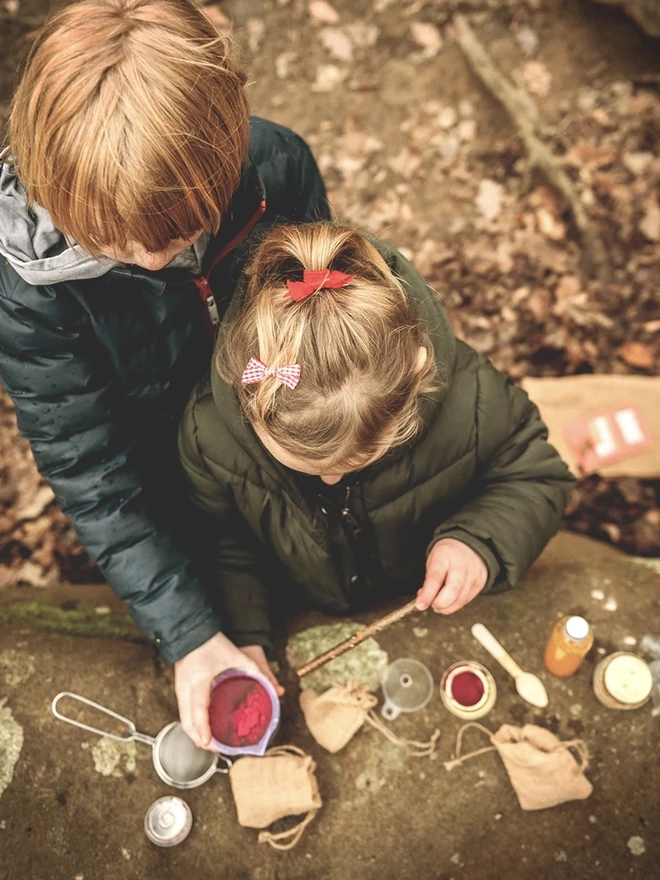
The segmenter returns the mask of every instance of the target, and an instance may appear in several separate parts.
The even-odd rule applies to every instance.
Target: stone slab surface
[[[133,719],[140,731],[155,734],[177,715],[170,671],[155,662],[149,646],[114,640],[45,633],[14,624],[0,626],[0,725],[0,778],[8,783],[0,795],[0,880],[180,880],[350,880],[488,880],[499,879],[653,880],[660,864],[660,719],[653,719],[649,707],[624,714],[605,709],[594,698],[590,684],[592,669],[602,653],[634,647],[628,643],[660,628],[660,576],[656,570],[582,537],[561,533],[514,594],[481,599],[449,619],[420,615],[381,634],[378,641],[391,660],[410,655],[427,663],[437,681],[450,663],[467,657],[486,663],[494,674],[500,696],[484,723],[493,730],[503,723],[539,722],[565,738],[584,737],[593,757],[588,774],[595,788],[589,799],[534,813],[522,813],[498,757],[489,753],[447,773],[442,763],[451,756],[460,721],[445,712],[437,692],[424,711],[397,719],[393,728],[404,737],[424,738],[438,725],[442,732],[436,760],[410,758],[370,728],[360,732],[343,752],[333,756],[321,751],[304,728],[297,704],[297,688],[284,662],[284,635],[279,653],[286,692],[281,742],[294,742],[314,755],[324,807],[295,850],[281,854],[256,843],[256,831],[238,827],[227,778],[218,775],[201,788],[183,793],[196,819],[189,840],[171,850],[155,848],[143,835],[143,816],[150,802],[171,791],[155,776],[149,747],[140,743],[117,752],[97,737],[52,719],[49,707],[54,694],[66,689],[88,696]],[[596,646],[576,676],[563,682],[542,671],[541,655],[550,628],[559,615],[583,612],[596,627]],[[471,637],[469,627],[479,619],[492,629],[523,667],[540,673],[550,692],[550,706],[541,712],[521,702],[507,676]],[[332,620],[310,613],[292,620],[290,634]],[[469,734],[468,748],[482,746],[479,734]]]

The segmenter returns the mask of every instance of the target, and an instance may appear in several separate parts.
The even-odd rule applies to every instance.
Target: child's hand
[[[260,670],[269,680],[274,687],[280,697],[284,694],[284,689],[280,684],[271,669],[262,646],[258,645],[246,646],[240,650],[256,663]]]
[[[430,605],[436,613],[451,614],[458,610],[475,598],[484,587],[488,578],[488,569],[482,558],[467,545],[459,540],[447,538],[439,540],[432,549],[427,559],[425,581],[417,595],[417,608],[425,611]]]
[[[238,668],[250,671],[262,671],[256,662],[232,643],[226,636],[219,632],[197,648],[174,663],[175,690],[178,702],[180,719],[184,730],[198,747],[209,748],[211,734],[208,713],[211,683],[217,675],[229,668]]]

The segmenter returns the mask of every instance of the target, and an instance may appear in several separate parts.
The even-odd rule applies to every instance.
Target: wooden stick
[[[329,649],[296,670],[298,677],[301,678],[311,673],[317,669],[355,647],[365,640],[406,617],[416,610],[416,599],[388,614]]]
[[[582,240],[589,272],[596,274],[601,281],[608,281],[611,275],[610,261],[603,241],[595,229],[573,183],[547,145],[540,137],[541,119],[534,101],[524,92],[510,81],[495,65],[488,53],[471,28],[463,15],[456,15],[453,20],[457,40],[470,66],[488,89],[502,104],[517,126],[528,153],[530,165],[536,167],[562,195],[570,207],[578,231]]]

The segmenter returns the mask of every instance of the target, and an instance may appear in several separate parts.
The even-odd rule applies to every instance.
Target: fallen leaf
[[[51,586],[55,579],[54,573],[47,574],[41,567],[30,561],[26,561],[20,568],[16,569],[14,579],[14,583],[26,583],[33,587],[42,588]]]
[[[539,231],[548,238],[553,241],[560,241],[564,239],[566,234],[566,227],[564,223],[553,216],[548,210],[542,208],[537,211],[537,219]]]
[[[388,164],[395,173],[399,174],[405,178],[410,178],[419,168],[421,164],[421,157],[411,152],[407,147],[403,147],[397,154],[388,160]]]
[[[642,152],[636,152],[624,153],[622,157],[622,161],[625,167],[635,176],[640,176],[645,172],[655,157],[651,152]]]
[[[275,68],[276,76],[280,79],[287,79],[290,73],[292,64],[296,61],[298,56],[292,51],[287,51],[277,56],[275,60]]]
[[[552,76],[549,70],[542,62],[536,61],[528,61],[523,68],[523,78],[528,91],[543,98],[548,95],[552,81]]]
[[[308,8],[311,17],[320,22],[326,24],[337,24],[340,20],[340,16],[333,6],[325,0],[310,0]]]
[[[575,298],[580,293],[581,285],[579,278],[574,275],[563,275],[560,279],[555,289],[555,297],[559,302]]]
[[[250,18],[247,23],[248,42],[249,48],[252,54],[256,54],[258,51],[265,35],[265,21],[260,18]]]
[[[463,119],[458,123],[457,132],[461,141],[468,142],[474,139],[476,132],[476,121],[473,119]]]
[[[331,92],[337,85],[343,81],[345,74],[342,70],[335,65],[321,65],[317,68],[316,79],[311,87],[311,91],[319,93]]]
[[[617,350],[617,354],[628,364],[633,367],[640,369],[652,369],[655,362],[654,350],[649,346],[642,343],[635,342],[631,342],[620,346]]]
[[[489,223],[498,216],[501,210],[504,191],[502,185],[490,179],[485,178],[480,182],[478,193],[476,197],[475,202],[477,209],[483,218]]]
[[[660,207],[655,199],[650,199],[647,203],[645,214],[639,224],[639,229],[646,238],[655,242],[660,241]]]
[[[371,48],[376,44],[379,34],[379,28],[374,24],[364,21],[357,21],[349,23],[345,27],[345,31],[347,32],[355,47],[360,48]]]
[[[214,4],[203,7],[202,11],[220,33],[227,33],[231,31],[233,26],[232,20],[222,11],[219,4]]]
[[[514,38],[516,42],[525,56],[530,57],[534,55],[538,49],[539,41],[538,37],[535,31],[528,26],[522,25],[514,32]]]
[[[437,122],[440,128],[444,130],[448,130],[457,124],[458,116],[456,110],[451,106],[447,106],[442,109],[438,115]]]
[[[426,22],[413,21],[410,26],[411,35],[414,42],[423,49],[427,55],[431,56],[437,54],[443,45],[443,39],[439,30],[434,24]]]
[[[458,153],[460,146],[460,140],[458,136],[454,134],[449,134],[448,136],[444,137],[439,145],[439,152],[442,158],[447,161],[452,161]]]
[[[455,255],[454,251],[445,247],[436,240],[428,238],[423,241],[420,247],[414,256],[414,263],[419,272],[424,276],[428,277],[434,268],[444,264],[454,259]]]
[[[552,301],[551,293],[545,288],[536,287],[531,293],[526,301],[526,305],[529,310],[537,322],[542,324],[546,321],[550,313]]]
[[[56,498],[50,485],[46,484],[39,488],[31,499],[16,511],[16,520],[28,520],[35,519],[41,515],[46,507]]]
[[[467,99],[462,99],[459,103],[458,107],[460,115],[463,117],[472,117],[474,114],[474,109],[473,105],[471,101]]]
[[[345,32],[338,28],[327,27],[320,30],[320,40],[323,45],[333,57],[340,61],[349,62],[353,59],[353,46],[352,42]]]

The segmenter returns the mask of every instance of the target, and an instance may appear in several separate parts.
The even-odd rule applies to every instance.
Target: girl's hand
[[[226,636],[219,632],[197,648],[174,663],[175,690],[178,702],[180,719],[184,730],[197,746],[209,749],[211,734],[208,713],[211,683],[217,675],[229,668],[238,668],[250,671],[263,671],[254,660],[234,645]]]
[[[488,578],[488,569],[482,558],[467,545],[459,540],[448,538],[439,540],[432,549],[427,559],[425,581],[417,595],[417,610],[426,610],[430,605],[436,613],[447,614],[454,613],[472,600],[483,590]]]
[[[246,646],[240,650],[256,663],[259,669],[269,680],[274,687],[277,693],[280,698],[284,693],[284,689],[280,684],[271,669],[262,646],[258,645]]]

